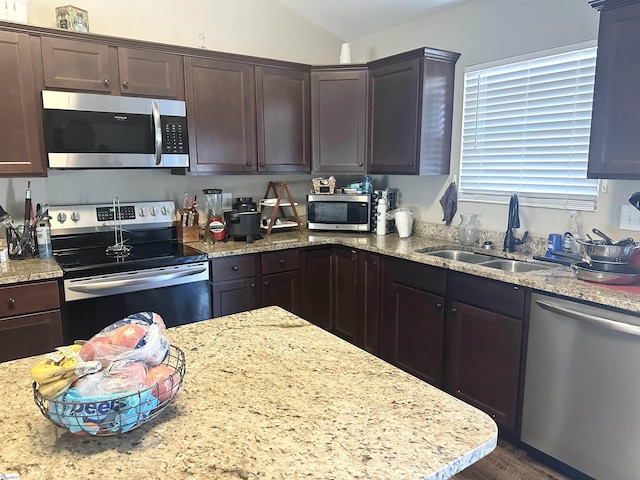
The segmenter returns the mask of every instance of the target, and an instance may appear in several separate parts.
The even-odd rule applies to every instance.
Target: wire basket
[[[312,179],[312,183],[315,194],[334,194],[335,187],[336,181],[334,177],[317,177]]]
[[[46,400],[37,390],[37,383],[33,383],[34,401],[44,416],[57,426],[67,429],[73,433],[82,435],[89,434],[97,436],[115,435],[129,431],[156,417],[173,401],[182,384],[186,369],[185,355],[179,348],[171,345],[168,354],[162,363],[175,371],[168,378],[145,389],[137,392],[125,395],[111,395],[92,398],[90,402],[59,400],[67,397],[63,394],[53,400]]]

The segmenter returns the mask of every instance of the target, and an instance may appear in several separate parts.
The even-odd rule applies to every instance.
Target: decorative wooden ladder
[[[269,223],[265,234],[269,236],[275,224],[276,218],[279,210],[282,217],[287,217],[283,207],[289,207],[292,209],[296,224],[299,231],[302,232],[302,227],[292,195],[286,182],[274,182],[270,181],[265,192],[263,199],[268,199],[271,192],[271,190],[276,198],[276,201],[274,205],[266,205],[261,202],[261,208],[268,207],[273,209]],[[283,201],[283,197],[286,193],[286,200]],[[294,227],[294,225],[285,225],[287,226]]]

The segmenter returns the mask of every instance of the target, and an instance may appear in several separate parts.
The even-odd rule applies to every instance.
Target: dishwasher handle
[[[622,322],[614,321],[598,316],[576,311],[568,308],[541,300],[536,300],[536,304],[544,309],[563,316],[574,319],[578,321],[582,321],[610,330],[636,336],[640,336],[640,326],[633,325]]]
[[[188,276],[196,275],[205,271],[207,267],[203,267],[199,269],[184,270],[175,272],[159,274],[155,273],[143,276],[137,276],[134,278],[110,280],[96,281],[89,283],[82,283],[69,286],[69,290],[86,293],[98,293],[102,291],[111,290],[126,287],[153,284]]]

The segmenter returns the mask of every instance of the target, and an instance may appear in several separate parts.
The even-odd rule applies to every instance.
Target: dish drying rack
[[[300,232],[302,232],[302,227],[296,207],[297,203],[295,203],[286,182],[269,182],[263,199],[260,202],[262,212],[266,208],[272,208],[271,217],[262,217],[268,222],[267,225],[261,225],[262,230],[266,230],[265,234],[269,236],[274,228],[276,229],[297,227]],[[281,223],[275,223],[279,213],[282,218],[286,218],[286,214],[284,208],[291,208],[293,216],[293,220],[289,220]],[[275,197],[270,197],[271,193]]]

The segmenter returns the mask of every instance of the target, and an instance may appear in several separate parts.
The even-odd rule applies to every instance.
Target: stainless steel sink
[[[496,259],[490,261],[481,263],[482,266],[499,269],[507,272],[518,273],[548,269],[550,266],[509,259]]]
[[[474,253],[462,250],[452,249],[445,249],[430,251],[426,250],[418,250],[417,252],[432,256],[473,264],[484,266],[491,268],[499,269],[506,272],[516,273],[520,273],[547,269],[553,267],[551,265],[508,259],[497,258],[492,256]]]
[[[418,252],[433,256],[468,263],[477,264],[491,260],[495,257],[479,254],[462,250],[447,249],[446,249],[432,251],[424,250],[418,250]]]

